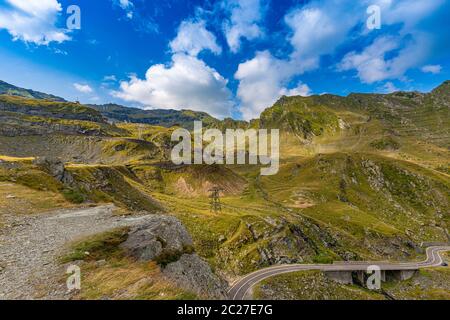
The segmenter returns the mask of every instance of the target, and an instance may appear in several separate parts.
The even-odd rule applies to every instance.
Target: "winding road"
[[[259,270],[248,275],[240,279],[233,283],[228,292],[230,300],[245,300],[253,286],[262,281],[268,278],[278,275],[300,271],[310,270],[327,271],[366,271],[368,267],[374,265],[379,266],[382,271],[400,271],[417,270],[423,268],[436,267],[442,265],[444,261],[440,254],[446,251],[450,251],[450,246],[434,246],[426,249],[426,260],[422,262],[402,263],[376,262],[336,262],[332,264],[305,264],[283,265],[275,266]]]

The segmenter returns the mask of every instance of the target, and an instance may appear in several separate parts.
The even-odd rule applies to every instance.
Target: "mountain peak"
[[[25,98],[30,98],[47,100],[61,102],[66,102],[66,100],[62,98],[57,96],[36,91],[30,89],[26,89],[19,87],[15,86],[4,81],[0,80],[0,94],[3,94],[13,96],[17,96]]]
[[[445,80],[441,85],[434,89],[431,93],[432,95],[437,96],[450,97],[450,80]]]

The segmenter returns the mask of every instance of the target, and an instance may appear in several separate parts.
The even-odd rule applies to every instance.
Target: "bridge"
[[[332,264],[299,264],[274,266],[256,271],[239,279],[233,283],[228,292],[229,298],[233,300],[243,300],[248,298],[248,295],[254,285],[264,280],[278,275],[300,271],[312,270],[316,270],[324,272],[326,276],[342,284],[353,284],[354,278],[363,285],[365,279],[366,273],[370,266],[376,266],[380,268],[381,272],[381,280],[386,281],[391,279],[402,280],[406,280],[412,278],[419,269],[442,266],[444,262],[441,254],[446,251],[450,251],[450,246],[434,246],[426,248],[426,260],[421,262],[401,263],[379,262],[336,262]]]

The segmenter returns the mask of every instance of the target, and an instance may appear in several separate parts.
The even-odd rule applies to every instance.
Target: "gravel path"
[[[55,261],[61,256],[67,243],[88,236],[107,231],[116,227],[132,225],[141,222],[147,217],[125,218],[113,215],[114,205],[109,205],[91,208],[57,211],[42,215],[24,216],[15,215],[11,216],[4,216],[6,227],[0,230],[0,300],[17,299],[70,299],[70,294],[65,286],[66,268]]]

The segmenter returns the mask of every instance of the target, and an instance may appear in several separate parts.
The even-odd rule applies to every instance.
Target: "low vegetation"
[[[319,271],[302,271],[278,276],[265,280],[256,286],[254,290],[254,298],[261,300],[352,300],[383,300],[387,298],[379,293],[367,290],[363,288],[353,285],[341,285],[327,278],[324,274]]]
[[[61,259],[62,264],[74,261],[95,261],[107,259],[115,259],[123,257],[122,252],[118,246],[125,241],[126,241],[129,230],[128,228],[121,228],[112,231],[93,236],[75,243],[71,245],[70,252]]]
[[[450,202],[449,148],[450,142],[449,81],[430,93],[352,94],[347,97],[328,95],[305,97],[283,97],[272,107],[264,111],[259,119],[249,123],[227,119],[220,121],[205,114],[188,111],[163,111],[128,109],[118,105],[88,106],[60,101],[39,100],[7,95],[0,96],[0,115],[4,120],[0,142],[0,213],[32,213],[82,204],[114,203],[126,212],[167,212],[179,218],[193,237],[195,251],[223,274],[231,278],[268,266],[281,263],[328,263],[338,260],[378,260],[409,261],[419,257],[421,242],[448,242]],[[259,166],[175,166],[170,162],[171,136],[174,129],[204,119],[204,127],[281,128],[281,165],[278,174],[261,178]],[[160,278],[158,265],[141,265],[120,256],[113,248],[117,234],[81,245],[72,259],[85,261],[90,267],[85,280],[91,285],[80,297],[101,297],[182,298],[191,296],[165,284]],[[317,274],[304,274],[305,286],[310,279],[332,288],[311,297],[346,298],[386,298],[354,287],[338,288]],[[52,175],[33,163],[40,157],[58,158],[65,163],[66,179]],[[210,188],[220,186],[221,212],[211,212]],[[280,283],[295,285],[293,280],[287,275]],[[294,290],[293,296],[305,297],[306,293]],[[158,263],[163,265],[173,259],[170,255]],[[106,266],[97,267],[98,260],[107,260]],[[268,291],[260,290],[259,295],[265,298]],[[86,251],[93,256],[91,260],[83,255]],[[120,294],[121,285],[127,294]],[[128,269],[130,277],[123,276]]]
[[[79,241],[71,245],[68,253],[61,258],[61,263],[68,263],[73,262],[82,263],[82,281],[83,285],[82,290],[73,298],[78,299],[102,299],[106,298],[119,300],[123,299],[144,300],[188,300],[197,299],[196,295],[174,285],[162,275],[160,267],[157,262],[151,262],[143,263],[137,262],[126,256],[120,246],[127,238],[129,228],[120,228],[115,230],[90,237]]]

